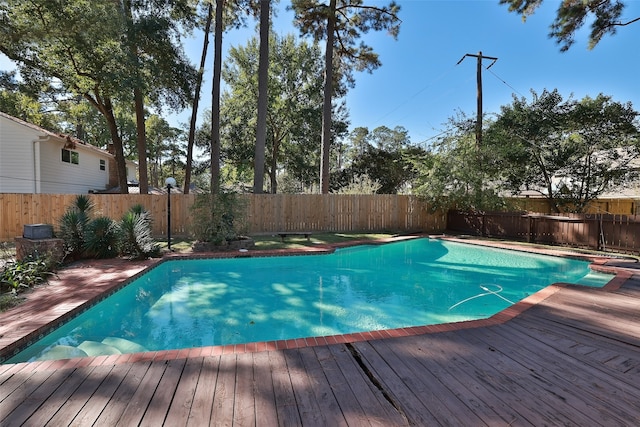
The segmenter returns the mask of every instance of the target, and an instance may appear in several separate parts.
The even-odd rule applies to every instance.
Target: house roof
[[[44,139],[49,138],[70,144],[74,148],[79,146],[108,157],[115,157],[107,151],[87,143],[71,135],[60,133],[55,133],[36,125],[10,115],[0,111],[0,116],[6,119],[28,128],[40,134]]]

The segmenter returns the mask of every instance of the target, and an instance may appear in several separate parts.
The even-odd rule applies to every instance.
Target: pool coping
[[[633,268],[607,265],[617,257],[577,253],[566,249],[535,245],[524,246],[509,242],[456,237],[447,235],[411,234],[384,239],[355,241],[297,249],[281,250],[259,250],[244,252],[226,252],[183,254],[169,253],[160,258],[136,262],[124,260],[94,260],[76,263],[60,271],[53,283],[34,290],[27,301],[16,307],[0,314],[0,363],[12,357],[21,350],[71,318],[76,316],[125,286],[150,269],[172,259],[203,259],[261,257],[329,254],[340,248],[363,245],[380,245],[404,240],[428,237],[477,245],[515,250],[526,252],[574,258],[590,261],[592,270],[613,274],[614,278],[602,288],[591,288],[595,291],[613,291],[619,289],[633,274]],[[393,329],[326,336],[170,350],[152,351],[147,352],[16,363],[16,367],[28,366],[32,370],[69,368],[73,367],[121,364],[145,361],[163,360],[290,349],[335,344],[340,344],[453,331],[501,324],[517,316],[567,286],[583,286],[567,283],[554,283],[488,318],[433,325],[416,326]],[[80,281],[81,274],[72,274],[83,269],[90,269],[88,273],[106,271],[106,277],[89,275],[93,279],[80,284],[92,285],[88,296],[84,298],[70,294],[70,301],[63,297],[60,305],[49,304],[48,310],[42,308],[41,296],[46,297],[53,286],[76,280]],[[12,317],[25,321],[21,327],[12,327]],[[115,274],[103,266],[107,266],[121,274]],[[123,270],[121,266],[129,264],[130,269]],[[632,267],[640,268],[637,262]],[[3,367],[13,365],[4,363]]]

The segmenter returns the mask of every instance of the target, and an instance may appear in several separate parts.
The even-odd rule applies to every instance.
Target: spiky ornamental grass
[[[152,233],[150,212],[133,209],[124,214],[119,224],[120,244],[120,253],[125,256],[128,256],[135,259],[139,259],[157,255],[160,249],[159,246],[153,238]]]

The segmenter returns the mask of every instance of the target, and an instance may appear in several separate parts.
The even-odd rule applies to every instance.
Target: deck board
[[[49,377],[48,381],[44,384],[48,390],[44,391],[41,398],[37,393],[28,397],[45,402],[28,418],[28,425],[43,426],[47,424],[56,413],[68,400],[77,390],[80,385],[86,379],[94,368],[81,368],[83,369],[69,370],[69,374],[61,383],[55,376]],[[48,392],[54,390],[52,394]]]
[[[331,385],[326,377],[313,348],[301,348],[298,352],[305,369],[305,375],[308,380],[309,393],[312,393],[320,409],[320,414],[324,425],[339,426],[344,426],[348,425],[332,390]]]
[[[296,425],[300,425],[301,421],[300,416],[298,411],[291,381],[290,374],[287,368],[284,352],[269,352],[269,360],[275,396],[275,404],[278,416],[278,424],[283,426]]]
[[[297,350],[285,350],[284,354],[291,380],[292,386],[296,399],[296,403],[302,424],[306,426],[322,426],[327,424],[323,417],[323,413],[314,395],[311,385],[312,378],[307,374],[300,352]]]
[[[100,387],[103,381],[110,376],[113,366],[98,366],[91,370],[75,392],[71,395],[55,414],[48,422],[46,426],[58,426],[69,425],[84,407],[93,395]]]
[[[104,379],[97,390],[93,394],[82,409],[78,413],[75,417],[69,424],[70,427],[83,427],[89,425],[93,425],[107,405],[110,404],[111,399],[115,392],[129,372],[131,365],[123,364],[113,366],[113,368]]]
[[[577,375],[575,370],[568,370],[567,359],[558,354],[554,357],[544,353],[537,353],[540,349],[529,346],[523,347],[515,334],[510,335],[511,340],[507,341],[495,331],[486,332],[483,330],[474,335],[482,343],[495,346],[501,349],[494,352],[494,363],[499,370],[504,369],[510,381],[515,381],[519,384],[525,384],[532,400],[538,403],[540,413],[546,417],[557,417],[559,422],[563,424],[569,423],[577,425],[589,425],[595,422],[604,425],[612,419],[592,405],[592,396],[580,388],[584,381]],[[564,376],[558,376],[551,367],[555,364],[565,366]],[[517,360],[517,366],[513,363],[506,364],[506,359]],[[544,356],[544,364],[540,365],[538,357]],[[538,420],[530,419],[534,424],[538,424]],[[571,413],[570,417],[563,415],[567,412]],[[536,357],[530,358],[533,353]]]
[[[144,416],[140,421],[140,427],[144,426],[153,427],[163,425],[169,408],[172,402],[187,359],[174,359],[167,362],[166,367],[157,387],[147,406]],[[145,392],[149,393],[150,389]]]
[[[488,367],[492,371],[493,366],[484,366],[481,362],[485,360],[486,356],[478,357],[479,350],[472,347],[473,353],[467,352],[470,344],[463,341],[456,341],[456,334],[448,334],[440,336],[434,336],[427,340],[416,343],[410,339],[403,340],[407,343],[401,347],[405,350],[405,359],[417,361],[416,371],[425,370],[432,372],[436,380],[444,384],[462,402],[469,408],[487,425],[493,425],[507,423],[511,425],[531,425],[522,414],[527,414],[528,408],[521,405],[516,393],[512,393],[509,388],[497,381],[486,381],[493,376],[485,371]],[[455,410],[459,407],[454,400],[449,400],[448,405],[451,410]],[[471,361],[464,357],[467,353],[472,354]]]
[[[11,391],[0,403],[0,414],[2,423],[9,425],[20,425],[34,413],[49,397],[69,375],[71,371],[50,372],[44,371],[33,373],[26,373],[19,372],[13,375],[17,378],[12,384]],[[4,390],[6,382],[0,389]]]
[[[151,362],[138,362],[132,364],[131,368],[127,373],[112,396],[104,410],[96,420],[94,425],[110,426],[115,426],[118,421],[125,410],[131,398],[134,394],[143,378],[150,366]]]
[[[254,373],[253,358],[250,352],[242,354],[238,354],[236,360],[236,385],[234,395],[234,407],[233,420],[235,425],[256,425],[256,419],[255,397],[254,384]]]
[[[372,383],[365,372],[358,368],[357,362],[352,355],[351,351],[343,346],[330,346],[329,348],[335,360],[352,392],[364,410],[371,425],[386,426],[392,425],[399,426],[408,424],[402,413],[397,410],[385,397],[376,384]]]
[[[204,357],[206,358],[188,359],[187,366],[197,366],[188,363],[193,360],[197,360],[199,368],[199,372],[189,370],[185,367],[181,381],[176,392],[176,396],[171,405],[177,405],[184,408],[187,419],[186,425],[193,426],[198,426],[209,425],[211,419],[213,399],[212,399],[216,386],[220,357]],[[166,425],[180,425],[180,420],[185,419],[185,415],[181,416],[177,415],[177,411],[170,412],[171,417],[167,419]],[[187,383],[193,387],[193,392],[183,393],[181,386]],[[195,379],[197,379],[197,383],[192,386]]]
[[[93,364],[83,360],[35,364],[21,364],[0,368],[0,426],[37,425],[108,426],[121,425],[281,425],[330,426],[411,425],[519,425],[609,425],[636,426],[640,417],[640,315],[640,281],[637,275],[613,292],[581,287],[566,287],[509,321],[445,332],[282,350],[187,357],[188,351],[171,360],[152,360],[143,356],[117,363],[98,359]]]
[[[277,425],[278,421],[273,384],[269,362],[269,356],[268,352],[252,353],[254,368],[254,388],[256,413],[259,418],[260,424],[267,426]]]
[[[421,425],[438,425],[438,415],[443,420],[449,419],[450,413],[443,413],[441,409],[442,405],[435,395],[429,393],[428,383],[419,383],[417,390],[418,395],[413,391],[411,382],[408,384],[404,381],[395,373],[394,369],[372,345],[370,346],[365,343],[356,343],[354,345],[366,361],[368,368],[379,381],[384,381],[383,387],[392,398],[395,404],[407,418],[410,424]],[[398,342],[402,340],[398,339],[393,342]],[[421,390],[427,391],[421,394]]]

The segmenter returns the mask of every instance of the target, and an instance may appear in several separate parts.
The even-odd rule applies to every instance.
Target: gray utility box
[[[34,240],[41,239],[51,239],[53,236],[53,226],[48,224],[31,224],[27,225],[24,225],[23,236],[25,238]]]

